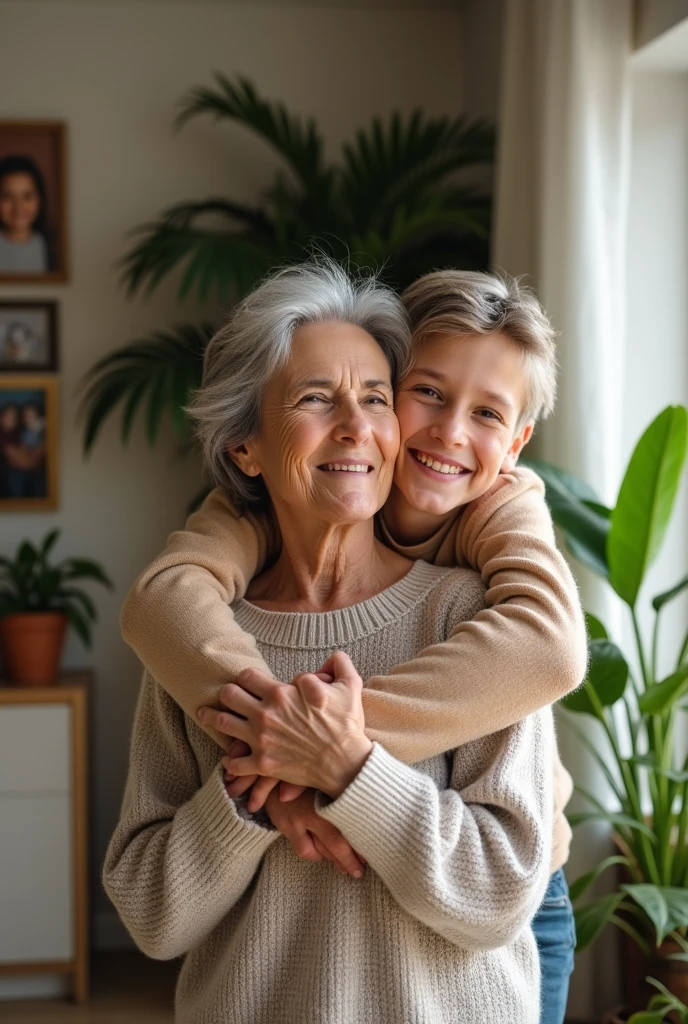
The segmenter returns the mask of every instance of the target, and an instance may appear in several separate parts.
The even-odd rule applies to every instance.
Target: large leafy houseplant
[[[390,284],[401,287],[431,269],[446,267],[482,268],[487,266],[491,203],[484,191],[464,181],[466,171],[493,161],[494,131],[488,123],[463,117],[428,117],[418,110],[406,117],[396,113],[384,121],[378,117],[346,143],[336,164],[325,161],[323,137],[314,121],[293,115],[283,104],[264,100],[248,80],[215,74],[214,87],[195,87],[182,99],[178,120],[180,126],[200,114],[240,125],[260,137],[280,157],[280,166],[257,206],[218,196],[179,202],[137,230],[134,243],[122,262],[123,281],[130,293],[149,293],[172,272],[180,272],[178,291],[180,300],[193,293],[203,303],[212,295],[224,306],[248,293],[269,269],[286,262],[303,260],[313,246],[354,267],[375,267]],[[86,375],[82,409],[85,421],[84,447],[89,451],[105,419],[120,407],[122,439],[127,442],[136,413],[144,406],[148,440],[154,443],[164,413],[171,415],[174,428],[184,438],[188,427],[183,411],[189,392],[200,383],[202,355],[214,325],[183,324],[135,341],[99,360]]]
[[[100,565],[89,559],[71,557],[55,563],[49,557],[59,536],[59,530],[52,530],[37,547],[28,540],[20,544],[13,558],[0,557],[0,639],[4,664],[13,681],[29,683],[50,682],[56,677],[66,629],[69,624],[88,648],[91,644],[91,626],[97,617],[95,605],[83,588],[74,584],[76,580],[89,579],[110,588],[112,584]]]
[[[650,640],[643,636],[638,612],[640,593],[648,568],[661,549],[682,477],[688,441],[688,412],[683,406],[668,407],[648,426],[632,454],[614,508],[607,508],[584,482],[547,464],[530,462],[545,480],[550,508],[573,556],[606,580],[628,609],[635,639],[634,658],[627,658],[596,616],[587,614],[591,659],[585,685],[564,700],[567,722],[602,771],[611,793],[611,808],[594,793],[578,787],[589,808],[571,817],[572,825],[597,818],[613,826],[620,850],[571,885],[572,898],[577,902],[601,874],[616,866],[617,882],[612,893],[577,905],[578,950],[587,947],[610,921],[627,933],[648,957],[653,956],[668,936],[674,941],[674,956],[687,959],[688,895],[688,759],[679,759],[675,737],[678,718],[686,707],[682,702],[688,689],[688,633],[679,643],[672,671],[661,678],[658,668],[660,618],[665,607],[688,587],[688,574],[651,601],[654,619]],[[595,718],[603,735],[594,739],[573,721],[573,714]]]

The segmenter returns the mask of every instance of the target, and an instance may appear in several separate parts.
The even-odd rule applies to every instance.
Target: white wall
[[[179,96],[192,85],[207,83],[213,69],[249,75],[269,97],[282,98],[293,110],[316,116],[326,136],[329,152],[374,114],[422,106],[431,113],[456,113],[461,109],[458,13],[451,10],[359,9],[205,3],[45,2],[8,0],[1,5],[0,69],[3,85],[3,117],[15,119],[60,119],[68,122],[72,280],[68,286],[50,288],[1,286],[0,297],[55,297],[60,301],[62,326],[61,509],[51,514],[2,515],[0,549],[8,552],[24,536],[36,539],[56,524],[64,530],[59,552],[100,559],[117,584],[113,597],[93,590],[101,615],[92,654],[69,640],[67,665],[94,665],[96,676],[92,732],[94,833],[93,858],[95,908],[108,912],[97,878],[105,846],[117,816],[127,757],[128,735],[139,678],[138,662],[118,637],[118,607],[135,576],[163,545],[167,534],[183,522],[186,505],[199,486],[196,464],[179,462],[169,433],[151,451],[138,431],[126,453],[120,445],[117,424],[109,425],[88,462],[83,461],[75,418],[75,390],[82,375],[99,356],[145,332],[195,314],[193,307],[178,308],[172,287],[163,286],[150,302],[125,300],[114,265],[125,250],[127,231],[175,200],[221,193],[254,200],[275,166],[268,151],[239,130],[198,121],[176,136],[170,128]]]
[[[659,411],[668,404],[688,404],[688,192],[688,73],[635,72],[633,78],[634,99],[631,185],[628,242],[628,311],[626,379],[624,395],[624,433],[628,455],[640,434]],[[680,581],[688,566],[688,480],[684,479],[680,498],[662,555],[649,573],[645,591],[646,599]],[[659,663],[662,672],[670,672],[688,621],[688,593],[664,611]],[[652,620],[648,614],[642,620],[648,629]]]

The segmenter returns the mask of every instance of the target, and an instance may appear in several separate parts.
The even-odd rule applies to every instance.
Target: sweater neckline
[[[385,628],[403,617],[415,608],[451,569],[432,565],[419,560],[414,563],[406,575],[386,589],[366,600],[340,609],[323,612],[287,612],[262,609],[244,599],[235,602],[232,607],[237,622],[243,630],[253,635],[256,640],[267,645],[288,648],[333,648],[346,645]]]

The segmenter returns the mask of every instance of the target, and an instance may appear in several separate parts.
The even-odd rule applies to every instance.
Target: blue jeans
[[[533,921],[533,929],[539,950],[541,971],[541,1005],[540,1024],[563,1024],[568,996],[569,981],[574,965],[575,929],[572,907],[563,870],[559,869],[552,875],[543,901]]]

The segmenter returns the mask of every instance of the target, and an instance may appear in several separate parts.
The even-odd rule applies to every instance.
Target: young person
[[[486,609],[455,628],[444,643],[431,645],[408,663],[366,681],[363,697],[367,734],[405,763],[413,763],[503,729],[562,697],[582,681],[587,660],[584,622],[573,577],[557,549],[540,479],[515,464],[539,417],[549,415],[554,405],[556,369],[552,328],[534,296],[517,282],[483,274],[443,271],[421,277],[403,296],[415,342],[415,364],[397,387],[395,409],[400,424],[401,444],[391,495],[378,518],[378,533],[388,545],[409,558],[478,569],[487,586]],[[248,505],[235,510],[221,489],[214,490],[184,530],[171,535],[166,551],[137,579],[122,612],[122,633],[151,673],[187,713],[195,717],[201,706],[217,704],[221,687],[249,667],[268,671],[252,638],[236,625],[229,604],[245,593],[249,580],[275,559],[281,545],[270,516],[253,516]],[[541,955],[544,1024],[562,1021],[572,961],[572,920],[561,869],[567,858],[570,833],[563,811],[571,792],[571,780],[556,757],[554,849],[549,895],[535,924]],[[327,416],[328,387],[313,385],[308,399]],[[219,480],[226,451],[205,452]],[[221,718],[212,716],[201,724],[221,742]],[[230,762],[234,775],[250,775],[250,757]]]

